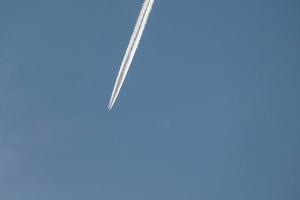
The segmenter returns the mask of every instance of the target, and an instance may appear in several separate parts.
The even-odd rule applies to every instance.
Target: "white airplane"
[[[132,61],[135,53],[138,47],[138,45],[144,30],[146,24],[154,2],[154,0],[145,0],[137,21],[135,27],[125,54],[116,80],[114,86],[110,100],[108,107],[109,111],[113,106],[116,100],[121,88]]]

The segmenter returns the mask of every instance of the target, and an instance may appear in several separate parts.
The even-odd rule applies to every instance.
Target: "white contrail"
[[[119,93],[127,73],[139,44],[142,35],[146,24],[154,2],[154,0],[145,0],[137,21],[132,35],[121,65],[112,93],[108,108],[109,109],[111,109]]]

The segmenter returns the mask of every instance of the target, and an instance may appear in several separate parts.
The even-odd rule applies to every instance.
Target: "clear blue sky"
[[[109,113],[107,106],[118,69],[142,4],[142,0],[0,0],[0,200],[186,200],[300,200],[300,11],[300,0],[182,0],[156,1],[139,48],[115,107]]]

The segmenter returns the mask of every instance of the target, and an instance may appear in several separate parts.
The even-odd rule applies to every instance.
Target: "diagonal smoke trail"
[[[142,35],[146,24],[154,2],[154,0],[145,0],[137,21],[132,35],[121,65],[113,90],[109,104],[108,109],[111,109],[119,93],[123,83],[134,56],[139,44]]]

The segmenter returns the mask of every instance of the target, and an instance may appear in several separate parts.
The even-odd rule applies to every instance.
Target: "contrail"
[[[139,44],[142,35],[146,24],[154,2],[154,0],[145,0],[143,4],[143,6],[138,17],[133,33],[131,37],[125,54],[115,83],[110,100],[108,107],[108,110],[112,108],[114,103],[116,100],[121,88],[127,73],[132,61]]]

